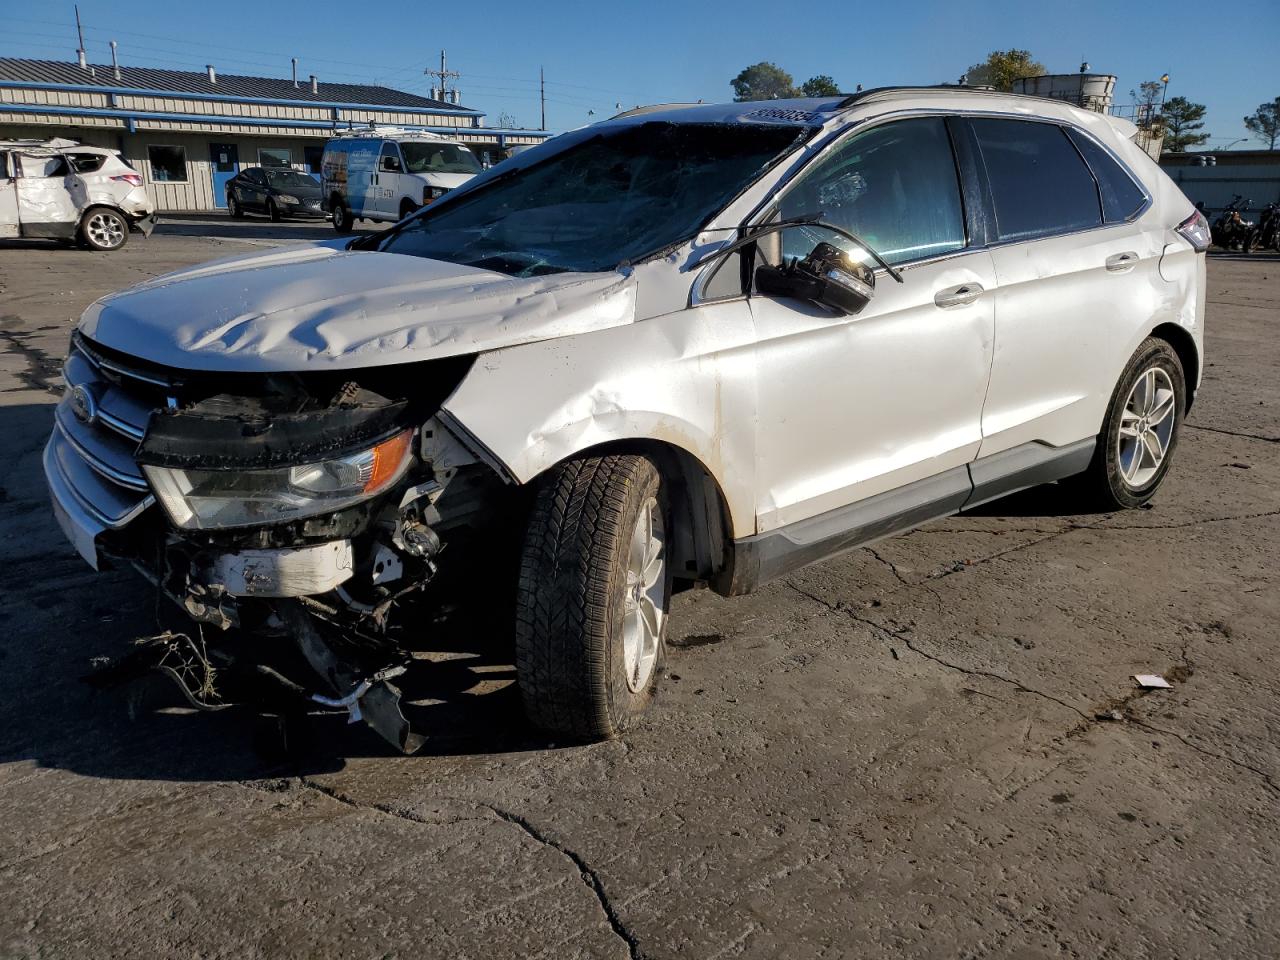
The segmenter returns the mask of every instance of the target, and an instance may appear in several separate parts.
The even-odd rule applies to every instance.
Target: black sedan
[[[321,208],[321,187],[315,177],[289,169],[250,167],[241,171],[226,183],[227,207],[232,217],[240,218],[249,212],[267,214],[274,222],[286,218],[323,218],[327,215]]]

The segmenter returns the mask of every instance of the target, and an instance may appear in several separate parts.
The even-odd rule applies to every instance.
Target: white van
[[[342,134],[327,142],[322,159],[322,186],[325,206],[338,232],[350,232],[354,218],[395,223],[469,180],[482,169],[480,162],[466,145],[426,132],[388,130],[384,128]]]
[[[38,238],[75,241],[88,248],[109,252],[124,246],[132,229],[149,235],[153,227],[155,206],[144,187],[142,177],[113,150],[81,145],[68,139],[0,141],[0,238]]]

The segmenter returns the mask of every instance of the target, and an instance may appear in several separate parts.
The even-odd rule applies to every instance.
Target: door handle
[[[985,292],[983,286],[976,282],[969,282],[955,287],[947,288],[936,293],[934,299],[935,305],[944,308],[972,304]]]
[[[1138,253],[1131,251],[1128,251],[1108,256],[1105,263],[1106,270],[1110,272],[1125,272],[1131,269],[1135,266],[1139,259]]]

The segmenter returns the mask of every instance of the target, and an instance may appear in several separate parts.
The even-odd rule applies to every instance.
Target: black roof
[[[301,77],[296,88],[291,80],[226,74],[216,71],[217,83],[210,83],[206,72],[120,66],[121,79],[116,80],[111,65],[93,65],[84,70],[75,62],[0,57],[0,81],[130,88],[166,94],[197,94],[318,103],[332,103],[425,109],[468,110],[462,106],[377,85],[318,82],[318,93],[312,94],[309,81]]]

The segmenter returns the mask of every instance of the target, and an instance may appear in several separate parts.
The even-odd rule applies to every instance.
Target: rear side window
[[[1090,171],[1062,128],[1053,123],[983,118],[970,121],[980,147],[990,183],[999,239],[1003,241],[1019,240],[1100,226],[1102,221],[1098,188]]]
[[[1101,195],[1104,219],[1109,223],[1122,222],[1136,214],[1146,201],[1146,194],[1111,155],[1091,138],[1078,131],[1068,128],[1068,135],[1086,160],[1096,179]]]
[[[106,159],[106,155],[96,154],[70,154],[69,157],[70,162],[75,171],[79,173],[88,173],[97,171],[102,167]]]

